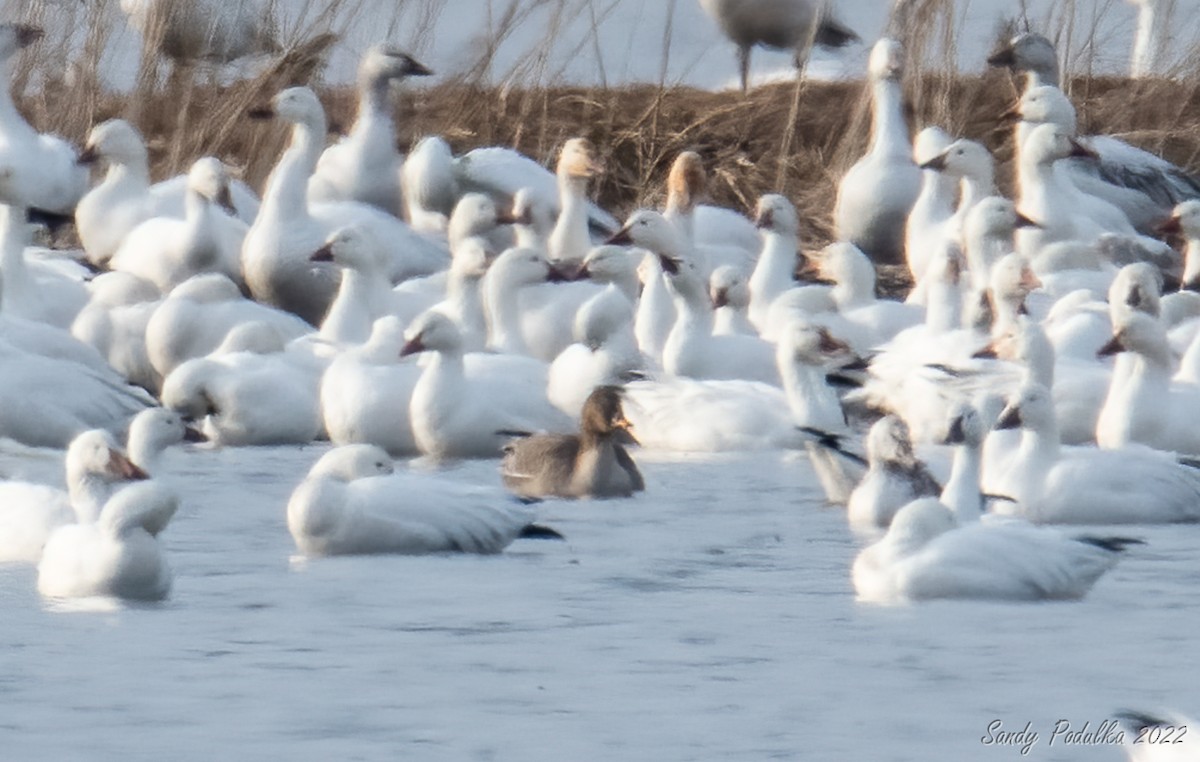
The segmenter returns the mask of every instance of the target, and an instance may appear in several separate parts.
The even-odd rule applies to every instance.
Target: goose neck
[[[263,215],[278,217],[307,214],[307,184],[316,167],[322,147],[321,143],[325,130],[324,116],[313,118],[306,122],[297,122],[293,128],[290,143],[269,178],[263,200]]]
[[[873,102],[871,155],[908,158],[910,151],[910,144],[907,125],[904,118],[901,87],[899,82],[888,79],[880,79],[873,83]]]
[[[1183,284],[1188,287],[1200,287],[1200,238],[1195,238],[1189,237],[1186,242],[1185,253],[1184,271],[1182,279]]]
[[[978,521],[982,512],[982,496],[980,490],[982,455],[980,446],[967,444],[958,447],[954,456],[951,475],[940,496],[941,502],[954,513],[960,525]]]
[[[793,419],[799,424],[818,426],[836,425],[836,421],[829,421],[828,411],[840,411],[840,404],[833,389],[827,383],[823,368],[808,364],[791,357],[781,345],[777,364],[781,375],[781,379]]]
[[[519,292],[502,278],[486,277],[484,281],[484,308],[487,322],[488,340],[488,347],[496,351],[523,354],[528,354],[521,327],[521,312],[518,296]]]

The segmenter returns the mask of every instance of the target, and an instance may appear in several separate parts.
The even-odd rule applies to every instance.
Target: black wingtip
[[[865,384],[862,380],[858,379],[838,373],[831,373],[826,376],[826,381],[830,386],[838,388],[860,388]]]
[[[521,439],[533,436],[534,432],[518,430],[501,429],[494,432],[498,436],[516,439]]]
[[[1135,710],[1118,710],[1113,716],[1134,731],[1139,731],[1145,728],[1154,727],[1173,724],[1171,720]]]
[[[825,19],[819,24],[815,38],[816,44],[825,47],[839,48],[860,40],[859,36],[852,30],[840,23],[832,19]]]
[[[42,225],[48,229],[52,235],[56,235],[61,228],[73,222],[73,217],[68,214],[63,214],[35,208],[29,208],[27,211],[27,222]]]
[[[1075,538],[1078,541],[1104,549],[1116,553],[1122,552],[1132,545],[1145,545],[1144,541],[1136,538],[1118,537],[1106,537],[1080,536]]]
[[[814,438],[817,445],[837,453],[850,461],[865,467],[869,466],[868,460],[843,448],[841,436],[818,428],[805,426],[796,426],[796,429]]]
[[[530,524],[522,529],[519,538],[524,539],[552,540],[565,541],[566,539],[563,535],[551,528],[536,524]]]

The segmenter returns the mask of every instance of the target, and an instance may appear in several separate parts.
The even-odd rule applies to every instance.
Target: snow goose
[[[831,47],[841,47],[858,39],[857,35],[830,16],[821,4],[812,0],[700,0],[700,5],[718,24],[723,32],[738,48],[739,73],[742,91],[747,91],[750,71],[750,55],[753,47],[762,46],[771,49],[793,51],[796,68],[802,71],[808,59],[810,46],[814,44]]]
[[[531,385],[527,379],[499,371],[469,375],[465,372],[461,332],[447,316],[431,311],[421,316],[409,327],[401,357],[429,351],[434,355],[424,368],[412,395],[410,411],[415,439],[422,452],[437,459],[499,456],[504,442],[502,431],[564,431],[570,428],[570,419],[546,400],[544,381],[540,387]]]
[[[667,182],[667,199],[664,216],[675,225],[682,239],[694,253],[697,262],[704,272],[726,264],[748,270],[752,269],[761,244],[756,228],[742,215],[730,209],[698,203],[706,192],[707,176],[700,156],[696,152],[686,151],[678,155],[672,165]]]
[[[602,385],[592,392],[583,404],[579,434],[541,434],[520,438],[506,446],[501,468],[502,481],[511,492],[523,498],[565,497],[570,498],[600,498],[629,497],[645,488],[643,477],[620,440],[633,441],[632,426],[623,413],[620,388]]]
[[[48,536],[58,527],[77,522],[90,522],[95,520],[104,504],[116,489],[130,482],[147,478],[146,474],[132,462],[106,430],[87,430],[73,439],[67,448],[65,463],[67,491],[44,485],[17,481],[0,481],[0,562],[16,562],[37,563]]]
[[[961,237],[966,218],[979,201],[996,193],[994,177],[994,160],[987,148],[978,142],[959,138],[934,157],[919,165],[922,170],[933,170],[945,173],[959,184],[961,190],[957,208],[945,233],[957,238]]]
[[[345,351],[334,359],[322,377],[320,392],[322,418],[331,442],[337,446],[352,444],[371,444],[382,448],[395,457],[419,455],[413,433],[409,410],[412,394],[421,372],[416,362],[399,360],[404,343],[404,323],[396,316],[386,316],[375,321],[370,337],[364,345]]]
[[[127,439],[127,450],[130,460],[141,470],[152,475],[160,474],[162,459],[168,449],[184,442],[197,443],[207,441],[202,433],[186,424],[178,413],[161,407],[146,409],[134,417],[130,424]]]
[[[613,284],[584,305],[577,314],[574,327],[575,343],[566,348],[550,365],[547,382],[547,396],[552,404],[572,416],[578,414],[591,390],[598,386],[618,384],[628,372],[646,368],[647,360],[638,349],[633,330],[633,306]]]
[[[1033,522],[1094,524],[1194,522],[1200,520],[1200,470],[1177,462],[1173,455],[1134,445],[1117,449],[1061,448],[1052,397],[1044,387],[1031,383],[1010,401],[996,425],[1000,428],[1022,427],[1021,446],[1006,473],[987,476],[987,489],[1016,498],[1016,503],[997,503],[992,510],[1004,513],[1015,513]]]
[[[1024,33],[1014,37],[994,51],[987,59],[989,65],[995,67],[1005,67],[1017,74],[1026,76],[1025,89],[1043,86],[1060,86],[1060,69],[1056,51],[1053,44],[1044,36],[1034,33]]]
[[[1116,370],[1097,425],[1096,440],[1101,447],[1112,449],[1136,442],[1163,450],[1200,455],[1200,431],[1196,431],[1187,413],[1200,407],[1200,386],[1191,382],[1173,381],[1176,362],[1163,327],[1156,317],[1134,310],[1115,318],[1113,339],[1097,353],[1106,356],[1122,352],[1134,353],[1136,358],[1125,374]]]
[[[920,130],[913,142],[913,161],[923,168],[921,190],[906,221],[905,232],[905,249],[906,261],[915,286],[908,301],[920,304],[924,303],[922,280],[929,262],[946,234],[949,221],[955,214],[955,204],[960,186],[957,179],[932,167],[924,168],[927,162],[932,161],[954,142],[946,132],[934,125]]]
[[[451,213],[459,196],[455,171],[454,159],[450,146],[440,136],[426,136],[418,141],[405,159],[401,171],[401,188],[407,219],[416,231],[426,234],[445,233]]]
[[[304,336],[313,330],[311,326],[292,314],[265,306],[245,298],[233,282],[222,274],[206,274],[193,277],[173,289],[155,309],[146,326],[145,338],[147,355],[155,370],[164,377],[186,360],[205,355],[217,348],[232,328],[251,321],[269,323],[285,341]]]
[[[1012,202],[1000,196],[990,196],[979,201],[966,216],[962,233],[968,271],[971,277],[971,290],[978,291],[988,287],[993,268],[1000,259],[1014,252],[1014,232],[1020,228],[1036,227],[1037,223],[1020,213]]]
[[[360,225],[387,257],[389,278],[396,281],[445,269],[449,255],[441,245],[420,235],[398,219],[374,207],[355,202],[308,204],[305,190],[316,165],[325,133],[325,111],[314,93],[304,86],[283,90],[274,97],[269,108],[251,110],[250,115],[257,118],[277,117],[293,124],[291,141],[267,181],[262,208],[246,236],[242,258],[246,281],[256,298],[295,313],[313,324],[319,322],[335,293],[337,271],[308,262],[312,252],[319,248],[334,229],[352,224]]]
[[[109,272],[96,277],[89,285],[91,297],[71,326],[71,335],[77,340],[94,348],[109,365],[132,384],[157,394],[162,378],[151,364],[146,347],[146,326],[161,300],[158,289],[151,284],[127,273]]]
[[[781,195],[770,194],[759,198],[756,211],[756,225],[762,233],[762,250],[755,265],[748,284],[750,295],[749,318],[760,333],[766,334],[771,306],[778,297],[793,286],[799,247],[799,219],[793,204]]]
[[[872,49],[869,65],[873,120],[870,146],[866,154],[848,170],[839,183],[834,213],[837,240],[852,242],[878,264],[904,262],[903,242],[907,218],[919,194],[922,183],[921,171],[912,160],[909,135],[903,112],[901,83],[904,67],[904,52],[899,42],[883,38]]]
[[[196,161],[189,170],[184,218],[154,217],[141,222],[123,238],[110,262],[111,268],[133,274],[154,283],[164,294],[192,276],[208,272],[222,273],[240,284],[242,280],[241,251],[248,226],[234,215],[225,168],[216,158],[207,157]]]
[[[77,152],[72,146],[56,136],[39,134],[18,112],[11,93],[13,60],[17,53],[43,36],[42,29],[18,24],[0,24],[0,164],[13,170],[12,186],[19,195],[21,206],[61,215],[69,215],[87,188],[87,170],[77,163]]]
[[[333,263],[342,269],[342,276],[338,291],[321,324],[319,335],[323,339],[338,345],[362,344],[370,336],[373,323],[381,317],[398,312],[403,300],[391,288],[385,272],[386,263],[382,261],[379,250],[362,230],[354,226],[335,230],[324,244],[310,255],[310,261]],[[420,310],[413,310],[406,318],[413,316]]]
[[[43,596],[54,598],[106,596],[143,601],[155,601],[165,599],[171,587],[172,576],[158,536],[166,527],[178,508],[178,497],[174,492],[154,480],[125,487],[108,500],[94,523],[69,524],[55,530],[48,539],[38,566],[38,590]]]
[[[154,44],[160,46],[156,52],[182,63],[201,61],[228,63],[244,57],[275,52],[280,48],[275,36],[274,20],[267,6],[259,0],[238,0],[234,2],[221,2],[217,0],[200,0],[184,4],[161,0],[120,0],[120,8],[134,28],[143,35],[143,45]]]
[[[1173,234],[1182,236],[1185,241],[1184,268],[1181,280],[1181,289],[1200,292],[1200,200],[1183,201],[1174,207],[1169,219],[1159,227],[1163,234]]]
[[[527,328],[533,328],[520,299],[522,290],[552,280],[562,280],[562,275],[537,251],[513,248],[502,253],[492,264],[482,282],[483,302],[487,317],[488,337],[487,346],[494,351],[543,357],[548,353],[552,359],[569,341],[557,347],[544,347],[527,333]]]
[[[67,277],[57,270],[35,261],[29,261],[25,250],[30,238],[30,227],[26,222],[26,208],[10,205],[17,197],[10,193],[11,170],[3,167],[0,171],[0,268],[3,293],[0,297],[5,315],[48,324],[66,330],[88,301],[88,290],[81,280]]]
[[[1130,76],[1135,79],[1162,76],[1162,56],[1167,47],[1167,40],[1174,3],[1161,4],[1160,0],[1127,0],[1138,7],[1138,19],[1131,61]]]
[[[703,379],[748,379],[777,384],[780,380],[770,343],[751,336],[712,336],[713,310],[706,286],[695,263],[691,262],[675,229],[661,214],[646,209],[634,213],[609,243],[638,246],[656,254],[667,277],[675,303],[677,317],[663,347],[662,366],[671,375]]]
[[[836,313],[815,315],[810,319],[827,325],[861,353],[888,341],[904,329],[919,324],[924,317],[921,308],[899,302],[876,298],[876,268],[863,252],[852,243],[836,242],[826,247],[817,257],[821,276],[836,283],[829,293],[837,309]]]
[[[866,435],[867,470],[862,479],[852,492],[847,503],[847,514],[851,527],[863,531],[887,528],[898,510],[914,500],[924,497],[937,497],[941,492],[941,486],[914,453],[907,425],[899,417],[888,415],[875,422]]]
[[[710,295],[714,308],[713,336],[730,336],[734,335],[757,336],[757,331],[749,321],[748,312],[750,294],[745,274],[738,268],[732,265],[723,265],[714,269],[709,280]]]
[[[460,192],[478,192],[490,195],[500,208],[510,208],[518,191],[525,189],[540,204],[554,211],[556,216],[562,213],[559,186],[557,176],[535,161],[511,149],[500,147],[486,147],[473,150],[455,160],[455,178]],[[588,205],[588,222],[590,230],[601,235],[608,235],[619,228],[621,224],[592,201]]]
[[[408,555],[447,553],[496,554],[520,537],[561,538],[555,531],[534,524],[531,509],[497,490],[470,486],[434,476],[410,473],[396,473],[389,457],[379,448],[369,445],[350,445],[327,452],[310,470],[305,480],[295,489],[287,505],[287,526],[300,551],[308,556],[324,556],[386,553]]]
[[[187,360],[165,376],[161,396],[163,405],[182,414],[186,420],[194,421],[206,437],[218,446],[244,446],[282,444],[307,444],[322,435],[319,387],[323,367],[298,353],[288,352],[277,330],[271,324],[250,322],[234,328],[224,342],[209,355]]]
[[[846,427],[836,391],[828,385],[825,375],[827,366],[851,359],[850,348],[823,328],[796,322],[782,333],[776,355],[785,390],[761,382],[741,380],[701,380],[674,378],[630,382],[625,388],[625,411],[638,433],[639,441],[645,448],[685,452],[722,452],[802,447],[808,438],[796,426],[837,433]],[[790,416],[780,416],[780,410],[790,410]]]
[[[396,131],[388,96],[391,83],[399,83],[411,76],[428,76],[433,73],[406,53],[385,45],[376,45],[364,54],[359,66],[357,83],[359,100],[356,119],[348,135],[322,153],[308,187],[308,197],[311,202],[354,201],[369,204],[398,217],[403,214],[400,183],[403,157],[396,151]]]
[[[560,152],[556,172],[559,191],[560,211],[555,225],[548,238],[548,250],[550,261],[557,265],[578,266],[591,248],[591,241],[588,228],[587,203],[587,186],[589,181],[604,172],[603,165],[598,161],[592,142],[584,138],[572,138],[565,143]]]

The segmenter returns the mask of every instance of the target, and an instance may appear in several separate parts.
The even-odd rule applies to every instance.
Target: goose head
[[[1022,156],[1028,156],[1029,161],[1036,165],[1046,166],[1063,159],[1074,157],[1096,158],[1096,154],[1073,137],[1071,131],[1059,125],[1046,123],[1039,125],[1031,131],[1022,147]]]
[[[1027,124],[1057,124],[1072,133],[1076,130],[1077,118],[1076,111],[1069,99],[1057,86],[1045,85],[1026,89],[1011,114]]]
[[[730,265],[725,265],[715,269],[710,276],[709,285],[711,299],[715,308],[729,307],[738,310],[743,310],[748,307],[750,300],[750,294],[747,277],[740,268]]]
[[[600,438],[610,438],[614,436],[631,440],[636,443],[632,430],[632,424],[625,415],[622,404],[622,390],[615,386],[600,386],[595,388],[585,401],[581,414],[581,431],[585,437]]]
[[[1017,228],[1028,227],[1041,227],[1038,223],[1017,211],[1012,201],[999,196],[989,196],[976,203],[968,214],[965,223],[965,235],[968,241],[996,240],[1012,242],[1014,232]]]
[[[1056,414],[1052,395],[1045,386],[1035,383],[1030,383],[1023,386],[1009,401],[996,422],[996,428],[1001,430],[1019,428],[1024,428],[1034,431],[1048,431],[1056,426]]]
[[[637,278],[636,265],[632,257],[624,248],[610,245],[603,245],[594,248],[586,255],[580,268],[575,277],[579,279],[588,279],[602,284],[631,282]]]
[[[38,27],[22,24],[6,23],[0,25],[0,62],[7,61],[18,52],[44,37],[44,31]]]
[[[973,449],[981,446],[988,432],[988,427],[979,411],[969,403],[959,403],[952,411],[947,429],[942,442],[947,445],[963,445]]]
[[[916,164],[923,165],[932,160],[947,149],[955,141],[942,129],[935,126],[930,126],[921,130],[913,140],[913,159]]]
[[[372,47],[364,54],[359,67],[359,79],[369,83],[391,80],[402,80],[409,77],[417,77],[431,76],[433,72],[408,54],[388,45],[377,45]]]
[[[380,447],[368,444],[354,444],[338,447],[324,454],[309,470],[308,479],[329,479],[348,483],[360,479],[394,474],[394,466],[390,456]]]
[[[1200,239],[1200,200],[1187,200],[1176,205],[1173,209],[1170,217],[1159,226],[1159,232],[1163,234],[1172,234],[1181,235],[1190,240]]]
[[[555,211],[552,207],[545,203],[530,188],[521,188],[513,197],[511,214],[512,224],[516,227],[518,232],[526,235],[528,241],[542,241],[554,227],[555,221]]]
[[[1027,258],[1015,253],[1011,253],[998,259],[992,267],[989,283],[993,296],[1003,302],[1022,304],[1027,295],[1043,285],[1033,271]]]
[[[111,434],[106,431],[97,429],[84,432],[73,439],[67,449],[65,462],[68,481],[73,484],[83,479],[98,479],[103,482],[108,483],[131,480],[144,480],[149,478],[145,472],[130,460],[126,453],[117,445]]]
[[[187,176],[187,186],[188,190],[198,194],[209,201],[218,205],[231,215],[237,216],[237,210],[233,202],[228,174],[222,162],[214,157],[203,157],[192,164]]]
[[[799,236],[799,218],[794,205],[784,196],[776,194],[767,194],[759,198],[756,208],[755,224],[758,229],[783,236],[794,237]]]
[[[1111,315],[1114,323],[1120,322],[1121,316],[1128,311],[1139,311],[1158,318],[1161,312],[1162,275],[1156,267],[1148,263],[1132,263],[1121,268],[1111,284],[1107,295]]]
[[[309,260],[316,263],[331,263],[340,267],[364,273],[374,273],[380,271],[383,265],[381,252],[378,247],[362,228],[356,225],[348,225],[335,230],[326,240],[322,246],[310,255]]]
[[[681,259],[682,245],[675,228],[662,214],[651,210],[638,210],[629,217],[624,226],[605,243],[613,245],[633,246],[644,249],[658,255],[676,259]]]
[[[438,352],[452,352],[461,350],[462,344],[461,332],[451,318],[437,311],[430,310],[424,313],[411,323],[405,334],[406,342],[400,353],[401,358],[427,351]]]
[[[930,169],[943,172],[956,178],[968,177],[975,178],[992,176],[994,161],[991,154],[981,143],[965,139],[955,141],[940,153],[918,166],[922,169]]]
[[[818,266],[821,277],[835,283],[835,297],[841,303],[848,301],[854,303],[873,300],[875,296],[876,275],[874,266],[866,255],[852,243],[842,241],[831,244],[823,249],[817,256]]]
[[[501,294],[514,294],[519,288],[546,282],[557,282],[567,279],[565,275],[554,268],[540,252],[530,249],[513,247],[505,251],[497,257],[488,270],[488,279],[491,289]]]
[[[868,431],[865,444],[869,462],[873,464],[878,463],[910,468],[917,463],[908,426],[900,417],[888,415],[875,422]]]
[[[588,180],[603,173],[604,169],[597,157],[595,149],[591,141],[585,138],[574,138],[567,141],[563,146],[560,152],[556,171],[559,179],[586,184]]]
[[[93,127],[88,136],[83,149],[77,158],[79,164],[92,164],[101,160],[117,165],[146,164],[148,155],[142,136],[130,123],[122,119],[113,119],[101,123]]]
[[[634,307],[616,288],[609,288],[584,303],[576,314],[573,329],[573,339],[594,352],[602,348],[612,336],[633,323],[634,317]]]
[[[501,225],[514,222],[512,216],[498,212],[495,202],[488,195],[477,193],[467,193],[462,196],[456,204],[449,220],[448,237],[452,247],[468,237],[489,235]]]
[[[677,156],[669,172],[667,184],[668,195],[667,208],[686,213],[692,211],[705,191],[707,176],[700,155],[692,151],[684,151]]]
[[[1014,37],[1008,42],[1001,45],[986,59],[990,66],[1007,68],[1015,73],[1029,75],[1038,85],[1057,85],[1059,81],[1059,66],[1054,45],[1044,36],[1034,33],[1025,33]]]
[[[889,38],[884,38],[875,43],[871,51],[868,64],[868,71],[871,78],[876,81],[898,81],[902,79],[906,63],[904,48],[899,41]]]
[[[131,422],[128,435],[128,450],[142,466],[150,466],[145,461],[146,456],[160,453],[172,446],[185,442],[203,442],[208,440],[203,433],[188,425],[177,412],[164,408],[150,408],[139,413]]]
[[[313,126],[323,124],[325,119],[325,111],[315,92],[308,87],[299,86],[285,89],[276,94],[271,100],[269,106],[251,109],[248,115],[254,119],[278,119],[292,124]]]

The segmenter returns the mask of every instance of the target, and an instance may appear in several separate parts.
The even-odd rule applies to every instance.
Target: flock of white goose
[[[996,195],[992,157],[984,146],[928,126],[911,142],[902,109],[903,50],[893,39],[877,42],[868,66],[875,121],[870,149],[840,182],[836,212],[837,242],[810,258],[819,281],[796,283],[801,215],[783,195],[761,197],[752,217],[701,203],[706,175],[698,154],[681,154],[670,171],[666,210],[636,210],[622,226],[588,199],[589,181],[606,170],[589,140],[567,140],[554,173],[507,148],[481,148],[456,158],[440,137],[425,137],[404,157],[397,152],[389,86],[430,72],[403,52],[377,46],[360,63],[358,117],[348,136],[326,148],[326,114],[313,90],[291,87],[250,115],[288,124],[292,136],[259,197],[209,156],[184,175],[152,185],[146,146],[130,123],[97,124],[82,150],[30,128],[6,91],[0,93],[0,436],[29,447],[65,448],[66,489],[0,480],[0,561],[36,563],[43,595],[160,599],[169,593],[171,574],[158,539],[180,500],[158,462],[164,449],[194,438],[225,447],[333,442],[292,493],[287,525],[303,554],[498,552],[519,537],[557,537],[534,519],[541,498],[626,498],[647,488],[628,446],[688,453],[807,448],[829,501],[846,504],[849,523],[870,539],[851,569],[860,599],[883,602],[938,598],[1065,599],[1081,597],[1136,539],[1053,529],[1041,525],[1200,522],[1200,294],[1200,184],[1175,166],[1110,137],[1077,136],[1074,107],[1058,86],[1056,56],[1045,38],[1025,34],[991,59],[1026,76],[1027,86],[1014,111],[1018,202]],[[393,458],[500,458],[504,493],[394,466]],[[33,247],[28,218],[72,215],[83,252]],[[874,262],[906,262],[917,285],[904,303],[876,298]],[[39,35],[34,28],[0,25],[0,56],[6,65]],[[1188,241],[1183,258],[1154,235],[1163,221]],[[88,164],[105,168],[98,184],[89,186]]]

